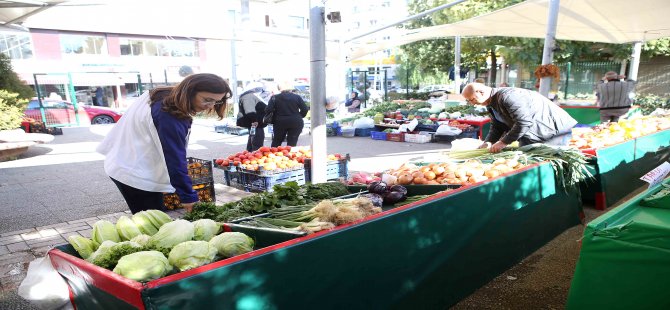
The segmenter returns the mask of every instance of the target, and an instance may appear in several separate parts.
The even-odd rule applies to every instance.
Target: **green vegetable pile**
[[[349,194],[346,185],[338,182],[331,182],[315,184],[308,184],[300,186],[295,182],[286,182],[288,183],[274,185],[272,192],[264,192],[245,197],[237,201],[218,206],[212,203],[199,203],[194,206],[193,210],[185,215],[184,219],[192,221],[202,219],[211,219],[218,222],[227,222],[236,219],[266,212],[273,209],[290,206],[302,205]]]
[[[221,224],[209,219],[203,219],[193,222],[185,220],[173,220],[164,212],[156,210],[138,212],[130,218],[123,216],[114,224],[108,221],[100,220],[94,224],[91,239],[77,235],[69,236],[68,241],[82,258],[96,265],[136,281],[148,281],[162,277],[176,270],[182,271],[198,267],[212,262],[219,258],[226,258],[252,251],[254,246],[254,240],[242,233],[227,232],[220,234]]]

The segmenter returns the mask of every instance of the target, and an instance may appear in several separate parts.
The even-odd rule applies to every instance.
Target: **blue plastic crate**
[[[261,175],[253,173],[241,172],[240,173],[243,189],[249,192],[261,192],[265,191],[270,192],[273,190],[273,186],[277,184],[281,184],[293,181],[300,185],[306,184],[306,174],[305,169],[297,169],[291,171],[281,172],[265,175]]]
[[[374,130],[373,128],[357,129],[359,128],[355,129],[355,136],[368,137],[372,134],[370,133]]]
[[[370,135],[372,139],[377,140],[387,140],[387,134],[386,132],[372,131]]]
[[[338,160],[332,161],[328,161],[326,168],[326,180],[337,180],[341,178],[348,179],[348,163],[350,160],[350,155],[346,154],[345,158]],[[305,159],[304,167],[305,173],[305,178],[306,182],[311,182],[311,159]]]

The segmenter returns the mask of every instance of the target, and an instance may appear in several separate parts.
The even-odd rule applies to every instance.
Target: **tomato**
[[[343,156],[341,154],[337,153],[333,155],[339,159],[343,158]]]
[[[285,146],[285,150],[290,151],[292,147],[290,146]]]
[[[246,155],[247,154],[250,152],[248,150],[244,150],[242,153]]]
[[[283,150],[282,153],[284,156],[289,157],[289,151],[285,150]]]
[[[221,164],[221,166],[226,167],[230,165],[230,162],[228,161],[223,161]]]
[[[235,157],[235,155],[232,155],[228,156],[229,161],[230,160],[233,160]]]
[[[223,164],[224,160],[222,159],[217,159],[216,158],[215,163],[220,166]]]
[[[259,152],[257,152],[254,156],[259,159],[260,158],[264,157],[263,156],[263,154]]]
[[[273,148],[270,148],[270,152],[275,153],[279,150],[275,147],[271,147]]]
[[[244,164],[249,164],[252,162],[248,159],[245,159],[241,162]]]
[[[248,157],[244,155],[240,155],[239,158],[243,160],[247,158]]]
[[[240,152],[239,152],[235,154],[235,157],[239,157],[244,154]]]
[[[267,156],[269,155],[272,154],[268,151],[262,153],[264,154],[262,155]]]
[[[240,165],[240,161],[234,161],[233,164],[235,166],[239,166]]]
[[[265,146],[262,147],[261,148],[260,146],[259,151],[263,153],[268,152],[270,152],[270,148]]]

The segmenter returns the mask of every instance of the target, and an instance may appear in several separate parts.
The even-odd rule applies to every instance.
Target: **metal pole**
[[[387,69],[384,69],[384,81],[383,79],[384,87],[384,101],[388,101],[388,97],[387,80]]]
[[[546,35],[545,37],[542,61],[542,65],[551,64],[553,59],[553,52],[555,44],[555,39],[558,15],[559,10],[560,6],[560,0],[550,0]],[[543,77],[540,81],[540,86],[539,91],[544,97],[548,96],[551,87],[552,77]]]
[[[567,65],[566,77],[564,95],[564,100],[567,100],[569,88],[569,83],[571,68],[571,62],[568,62]]]
[[[409,76],[410,66],[411,65],[407,64],[406,75],[406,99],[408,100],[410,99],[409,88],[410,90],[409,81]]]
[[[164,75],[166,87],[168,84],[168,82],[167,71],[168,70],[164,69]]]
[[[154,87],[153,79],[152,77],[152,73],[149,73],[150,82],[150,86],[152,90]]]
[[[327,181],[326,171],[327,167],[326,120],[326,113],[325,108],[326,96],[325,87],[326,83],[325,64],[326,51],[325,40],[325,20],[324,15],[325,9],[322,1],[316,0],[310,1],[310,59],[311,63],[310,68],[310,86],[311,98],[310,102],[311,126],[311,142],[312,158],[311,163],[312,183],[321,183]]]
[[[37,78],[37,74],[33,74],[35,86],[36,91],[38,100],[40,107],[40,112],[42,119],[42,120],[45,125],[45,127],[47,123],[45,110],[43,104],[42,96]]]
[[[456,94],[460,94],[460,75],[461,53],[461,37],[456,35],[455,40],[455,53],[454,74],[454,91]]]
[[[344,43],[347,43],[357,39],[368,35],[382,30],[391,27],[401,24],[414,19],[419,18],[450,7],[454,6],[468,0],[459,0],[446,4],[442,5],[421,13],[414,15],[393,23],[383,26],[353,37],[349,39],[344,41]]]
[[[633,80],[637,80],[640,61],[642,42],[635,42],[634,45],[634,49],[631,59],[632,57],[630,64],[630,70],[629,74],[627,78]]]
[[[75,118],[77,125],[78,126],[82,125],[80,123],[78,106],[76,98],[76,94],[72,99],[72,102],[74,110]],[[75,94],[74,85],[73,87],[72,77],[70,72],[67,73],[68,83],[68,90],[73,94]]]
[[[232,95],[233,117],[237,117],[239,108],[238,102],[237,79],[237,67],[236,58],[237,60],[236,51],[236,15],[234,10],[229,10],[230,17],[233,21],[232,32],[232,37],[230,45],[231,51],[231,85]]]

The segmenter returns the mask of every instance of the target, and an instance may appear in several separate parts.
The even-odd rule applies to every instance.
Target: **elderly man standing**
[[[597,84],[597,94],[601,123],[610,122],[617,122],[619,117],[627,113],[631,106],[633,93],[635,88],[635,81],[630,80],[626,81],[621,81],[625,76],[617,74],[616,72],[610,71],[605,74],[602,80],[602,83]]]
[[[556,145],[566,145],[571,137],[571,129],[578,123],[562,109],[538,92],[517,88],[491,88],[479,83],[471,83],[464,88],[462,95],[469,104],[485,105],[491,116],[491,128],[483,145],[479,148],[490,147],[491,152],[497,153],[509,144],[517,140],[521,146],[536,143],[542,143]]]

